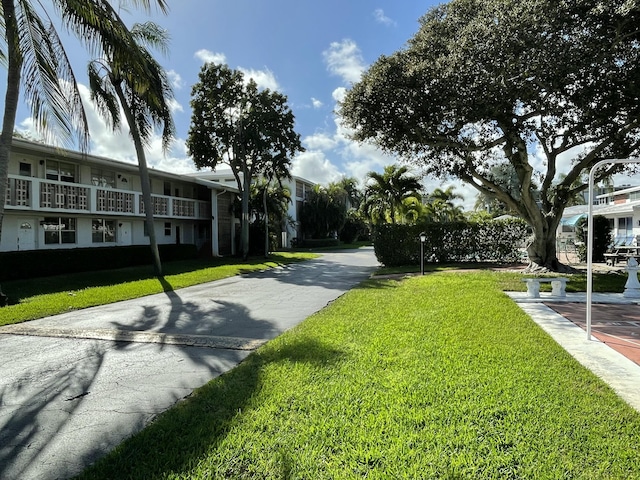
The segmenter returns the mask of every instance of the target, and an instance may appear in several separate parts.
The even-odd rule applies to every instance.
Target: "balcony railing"
[[[98,213],[123,214],[141,216],[145,214],[141,192],[136,192],[106,188],[101,186],[85,185],[41,179],[30,177],[9,176],[5,201],[5,207],[23,210],[46,211],[58,211],[84,213]],[[190,199],[156,195],[152,195],[154,216],[174,218],[210,219],[211,215],[211,206],[207,202]]]

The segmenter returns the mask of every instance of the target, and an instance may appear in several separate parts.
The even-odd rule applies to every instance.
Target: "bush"
[[[25,279],[88,271],[95,271],[122,268],[131,266],[152,265],[150,246],[140,245],[134,246],[41,250],[10,252],[0,252],[0,282],[11,280]],[[196,246],[191,244],[171,245],[158,245],[161,261],[165,262],[198,258],[198,253]]]
[[[377,226],[373,233],[373,240],[376,256],[379,262],[386,266],[413,265],[420,263],[420,232],[425,231],[427,240],[424,245],[425,260],[429,262],[485,262],[512,263],[519,260],[521,247],[525,242],[527,234],[527,224],[521,220],[510,220],[471,222],[431,223],[419,225],[394,225],[388,224]]]
[[[593,235],[593,241],[592,260],[595,262],[605,262],[604,256],[611,244],[611,228],[608,219],[601,215],[595,215],[593,219],[594,230]],[[576,237],[583,240],[583,243],[577,246],[577,251],[580,261],[584,263],[587,259],[587,228],[588,218],[581,218],[576,225]]]

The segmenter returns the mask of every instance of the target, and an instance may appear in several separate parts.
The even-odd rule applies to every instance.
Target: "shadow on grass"
[[[95,287],[101,287],[137,281],[148,280],[156,277],[151,265],[100,271],[84,272],[24,280],[7,281],[2,283],[2,290],[8,297],[11,304],[18,304],[23,299],[39,295],[52,294]],[[179,261],[163,263],[163,272],[165,276],[189,273],[204,269],[237,264],[259,265],[267,262],[279,266],[304,260],[290,259],[285,262],[282,257],[275,254],[268,259],[261,257],[251,257],[246,261],[233,257]],[[249,273],[256,270],[242,269],[240,273]]]
[[[81,479],[116,478],[165,478],[172,475],[187,475],[194,466],[220,444],[237,423],[251,410],[260,408],[263,370],[270,365],[286,362],[320,365],[333,365],[346,359],[343,351],[325,345],[314,339],[296,340],[292,342],[273,342],[250,355],[239,366],[198,389],[187,399],[159,417],[143,431],[125,441],[107,456],[77,477]],[[232,476],[234,472],[225,472],[224,476]]]

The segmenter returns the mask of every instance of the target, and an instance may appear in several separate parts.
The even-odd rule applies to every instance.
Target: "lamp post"
[[[421,232],[419,235],[420,245],[420,261],[421,275],[424,275],[424,246],[427,237],[425,232]]]

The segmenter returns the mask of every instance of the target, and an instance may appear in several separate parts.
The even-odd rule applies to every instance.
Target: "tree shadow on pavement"
[[[211,455],[211,449],[220,444],[244,414],[261,406],[255,404],[255,394],[262,382],[262,371],[271,364],[282,362],[304,363],[324,366],[346,361],[345,352],[327,346],[316,340],[304,340],[279,344],[277,349],[265,347],[253,353],[237,367],[194,392],[192,396],[175,408],[164,413],[159,418],[138,434],[128,439],[109,455],[85,471],[79,478],[165,478],[171,476],[188,476],[191,468],[207,455]]]
[[[65,429],[70,420],[90,395],[95,380],[103,364],[106,344],[102,342],[92,342],[91,346],[75,357],[77,361],[63,365],[47,365],[45,370],[37,368],[21,370],[12,368],[9,377],[4,376],[0,389],[0,478],[5,479],[33,478],[34,473],[29,471],[31,466],[46,463],[51,460],[47,451],[52,440],[68,433]],[[62,470],[54,472],[55,478],[65,478],[69,475]],[[12,360],[5,358],[6,363]]]

